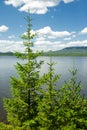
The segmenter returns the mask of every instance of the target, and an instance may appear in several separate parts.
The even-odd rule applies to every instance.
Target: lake
[[[81,81],[83,86],[82,93],[83,94],[87,96],[87,57],[52,57],[53,62],[55,63],[54,67],[55,71],[55,74],[61,74],[61,77],[58,83],[59,88],[64,82],[64,81],[68,81],[69,80],[71,75],[70,74],[69,70],[73,68],[73,64],[78,70],[77,77],[77,81]],[[10,84],[9,83],[11,75],[12,76],[17,76],[16,71],[14,65],[17,63],[15,62],[19,62],[23,63],[24,61],[21,60],[16,58],[17,57],[11,56],[0,56],[0,119],[1,117],[0,121],[4,121],[6,117],[5,118],[5,113],[3,109],[3,104],[2,99],[5,97],[9,97],[10,95],[10,86],[9,88]],[[44,66],[43,64],[41,70],[40,74],[41,76],[48,71],[48,67],[47,63],[49,63],[50,59],[49,57],[40,57],[36,60],[40,61],[38,60],[43,60],[44,62]]]

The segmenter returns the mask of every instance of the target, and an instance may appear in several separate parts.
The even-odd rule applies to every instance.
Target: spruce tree
[[[81,93],[81,89],[82,87],[81,82],[77,82],[77,78],[76,73],[77,75],[77,70],[75,67],[74,69],[70,71],[71,75],[72,75],[70,80],[63,85],[58,92],[58,103],[59,109],[57,109],[58,111],[57,110],[58,116],[57,120],[59,128],[59,129],[64,130],[78,130],[76,129],[80,130],[83,129],[81,130],[86,130],[87,128],[87,98],[82,96]]]
[[[42,95],[41,94],[42,98],[41,96],[39,103],[38,101],[38,114],[37,119],[39,123],[38,128],[38,130],[56,130],[58,128],[56,120],[57,118],[57,112],[56,114],[57,110],[57,89],[56,82],[59,80],[60,76],[61,75],[55,75],[54,70],[53,68],[54,64],[52,61],[52,58],[50,58],[50,63],[48,63],[49,70],[48,73],[44,74],[42,80],[43,85],[41,91],[40,91]]]
[[[9,122],[14,126],[24,126],[29,129],[33,129],[36,123],[35,120],[34,120],[37,115],[37,100],[39,99],[38,90],[38,85],[40,80],[39,75],[40,68],[42,63],[42,61],[39,62],[38,63],[36,58],[41,54],[39,53],[34,53],[32,49],[34,38],[37,35],[31,33],[31,27],[32,27],[30,15],[29,13],[27,17],[26,16],[27,24],[27,33],[22,36],[23,42],[25,49],[25,54],[17,52],[15,53],[17,57],[17,58],[24,59],[25,59],[25,63],[19,63],[18,61],[16,65],[15,65],[18,75],[18,77],[11,77],[11,91],[12,97],[8,99],[4,99],[4,105],[7,112],[7,116],[8,122]]]

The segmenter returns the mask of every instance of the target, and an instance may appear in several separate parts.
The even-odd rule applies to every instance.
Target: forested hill
[[[46,52],[42,55],[48,56],[52,55],[53,56],[87,56],[87,47],[68,47],[61,50],[55,51],[53,51]],[[5,52],[0,52],[0,56],[3,55],[7,56],[5,55],[9,56],[10,54],[11,56],[15,54],[11,52],[7,52],[3,53]]]
[[[61,50],[55,51],[53,51],[45,52],[44,55],[50,56],[48,55],[57,56],[87,56],[87,47],[68,47]]]
[[[0,56],[6,55],[4,56],[14,55],[12,52],[0,52]]]

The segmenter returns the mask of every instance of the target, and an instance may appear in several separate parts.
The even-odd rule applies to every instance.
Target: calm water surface
[[[69,70],[73,68],[73,63],[74,65],[78,70],[77,79],[77,81],[81,81],[84,87],[83,86],[82,93],[86,95],[87,95],[87,57],[53,57],[53,62],[57,63],[54,66],[55,69],[55,73],[61,74],[61,77],[59,82],[58,83],[59,88],[64,82],[65,80],[69,80],[70,76]],[[10,89],[9,85],[10,77],[13,76],[17,76],[16,71],[14,66],[18,60],[18,62],[24,62],[20,60],[13,56],[0,56],[0,118],[3,114],[4,116],[2,101],[3,97],[9,97],[10,95]],[[48,71],[48,67],[47,63],[49,63],[49,57],[39,57],[38,60],[44,60],[44,65],[43,65],[41,70],[40,75],[42,75]],[[1,119],[4,120],[4,119],[5,118]]]

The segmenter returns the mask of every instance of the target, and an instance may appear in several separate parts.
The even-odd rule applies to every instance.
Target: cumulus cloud
[[[47,26],[43,28],[35,31],[33,30],[31,30],[31,34],[36,34],[34,33],[38,34],[38,39],[40,40],[44,38],[45,39],[51,39],[49,40],[60,38],[66,37],[73,36],[73,33],[75,32],[69,32],[65,30],[66,31],[53,31],[50,26]],[[23,35],[26,35],[27,33],[28,32],[24,32]]]
[[[87,34],[87,27],[85,27],[82,31],[81,29],[81,34]]]
[[[36,49],[33,49],[36,50],[37,48],[38,51],[38,49],[47,51],[52,49],[55,50],[58,48],[59,49],[60,49],[59,46],[63,47],[62,46],[62,42],[58,39],[62,39],[65,38],[70,39],[70,37],[72,37],[75,32],[61,31],[54,31],[50,28],[52,27],[47,26],[43,28],[35,31],[33,29],[31,32],[32,34],[37,33],[38,35],[36,39],[35,40],[35,47]],[[26,32],[24,32],[24,35],[26,35]]]
[[[75,1],[73,0],[63,0],[65,4],[66,3],[69,3]]]
[[[87,46],[87,40],[79,40],[67,42],[59,41],[54,41],[56,42],[49,41],[45,39],[37,39],[34,43],[33,51],[34,50],[35,51],[39,50],[38,51],[44,50],[42,51],[47,51],[52,50],[53,51],[62,49],[67,47],[82,46]],[[22,41],[18,41],[8,40],[0,40],[0,52],[14,52],[15,51],[24,52],[24,48],[25,49],[23,45]]]
[[[66,41],[71,40],[74,36],[76,32],[61,31],[54,31],[50,28],[52,27],[47,26],[43,28],[35,31],[33,29],[31,32],[32,34],[37,33],[38,35],[35,40],[34,45],[35,45],[33,49],[36,50],[42,50],[46,51],[51,50],[58,50],[64,48],[66,46],[66,42],[63,41],[63,39]],[[25,32],[22,34],[26,35],[28,33]]]
[[[1,25],[0,28],[0,32],[6,32],[8,29],[8,27],[4,25]]]
[[[66,47],[75,46],[87,46],[87,40],[78,40],[76,41],[72,41],[66,44]]]
[[[73,38],[69,37],[64,38],[65,41],[71,40]]]
[[[52,27],[46,26],[48,27],[45,27],[36,31],[37,32],[38,32],[39,37],[36,38],[35,45],[35,49],[47,51],[51,50],[55,51],[53,50],[59,50],[66,47],[75,46],[87,46],[87,40],[76,40],[72,39],[77,37],[76,36],[79,34],[75,32],[61,31],[62,32],[56,31],[54,31],[50,28]],[[73,40],[75,41],[72,41]]]
[[[61,48],[59,48],[62,43],[60,42],[62,41],[56,41],[54,42],[46,40],[38,41],[38,39],[35,43],[34,51],[39,50],[47,51],[52,50],[59,50]]]
[[[41,50],[47,51],[52,50],[53,51],[62,49],[68,47],[82,46],[87,46],[87,40],[79,40],[75,41],[65,42],[57,41],[53,42],[49,41],[45,41],[39,42],[40,41],[35,42],[35,48],[33,49],[38,50],[36,49]]]
[[[87,40],[75,40],[77,35],[79,35],[75,32],[62,31],[58,32],[60,31],[54,31],[51,29],[52,28],[48,26],[41,29],[37,30],[36,31],[32,30],[31,31],[32,35],[34,33],[38,33],[38,36],[35,38],[33,50],[35,51],[39,50],[38,51],[42,50],[45,51],[53,50],[53,51],[62,49],[66,47],[77,46],[87,46]],[[24,52],[24,48],[25,49],[23,45],[22,41],[19,41],[11,40],[12,37],[13,39],[14,35],[12,35],[8,37],[9,39],[10,40],[0,40],[0,52],[3,51],[1,52],[6,52],[11,51],[11,52],[15,51]],[[24,32],[24,36],[25,35],[28,33]]]
[[[50,39],[61,38],[63,37],[72,35],[72,32],[64,31],[54,31],[50,28],[52,27],[46,26],[48,27],[45,27],[41,29],[37,30],[37,33],[41,36],[46,37]]]
[[[13,5],[15,7],[20,7],[23,3],[23,1],[21,0],[5,0],[5,4],[8,5]],[[26,1],[27,0],[25,0],[25,1]]]
[[[0,52],[14,52],[15,51],[24,52],[24,48],[22,42],[23,41],[19,41],[7,40],[0,40]]]
[[[41,14],[45,14],[48,10],[49,7],[53,7],[59,5],[61,1],[62,3],[62,1],[66,4],[74,1],[76,0],[5,0],[5,4],[8,5],[13,5],[13,6],[18,8],[19,11],[23,11],[27,12],[29,8],[31,13]]]

